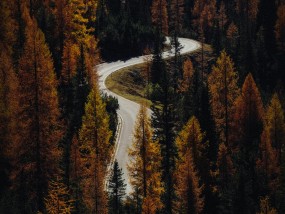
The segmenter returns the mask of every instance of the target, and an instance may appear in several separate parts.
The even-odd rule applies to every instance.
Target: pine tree
[[[114,164],[112,171],[111,177],[110,177],[108,186],[109,196],[109,213],[114,214],[118,214],[123,213],[123,200],[124,200],[126,196],[126,191],[125,193],[126,187],[126,185],[123,178],[123,173],[121,167],[120,169],[117,161],[115,161]]]
[[[38,28],[35,20],[29,19],[27,24],[26,37],[26,41],[23,54],[20,60],[19,66],[20,70],[19,72],[20,92],[19,98],[20,102],[20,107],[19,124],[20,128],[19,135],[22,137],[20,143],[14,143],[13,147],[13,151],[16,155],[13,161],[14,170],[12,177],[16,186],[22,189],[22,194],[29,193],[28,196],[24,196],[23,204],[31,204],[31,209],[35,211],[42,211],[44,206],[44,195],[47,191],[48,180],[51,176],[56,174],[59,170],[58,165],[61,153],[58,146],[59,141],[61,137],[57,91],[57,83],[51,56],[49,49],[45,42],[44,35]]]
[[[45,208],[47,213],[50,214],[71,214],[73,211],[74,207],[73,202],[74,204],[74,201],[70,199],[70,194],[68,189],[64,184],[64,183],[60,181],[57,178],[57,180],[49,182],[48,193],[47,197],[45,199]]]
[[[133,145],[129,150],[130,163],[128,165],[128,169],[130,173],[130,182],[133,188],[133,195],[140,198],[142,202],[139,206],[144,214],[149,212],[146,210],[152,210],[154,213],[162,208],[162,203],[160,198],[162,193],[163,189],[161,181],[161,174],[160,170],[161,164],[160,152],[160,147],[157,141],[153,141],[152,136],[152,131],[150,125],[150,121],[147,115],[147,109],[145,105],[146,104],[142,104],[138,115],[134,133]],[[150,197],[152,201],[149,201]]]
[[[163,69],[163,75],[161,79],[161,85],[157,85],[153,88],[152,99],[152,103],[151,110],[153,111],[152,118],[152,125],[155,130],[155,139],[158,140],[161,145],[162,165],[163,170],[162,179],[164,183],[165,187],[164,196],[163,194],[164,212],[167,213],[171,213],[173,204],[174,192],[173,182],[172,175],[174,171],[175,163],[176,151],[176,147],[174,143],[174,139],[178,124],[177,125],[178,118],[177,120],[178,115],[176,111],[177,110],[176,106],[174,90],[170,83],[170,76],[167,70]]]
[[[177,169],[175,175],[176,183],[175,187],[177,196],[177,200],[175,209],[174,213],[198,214],[203,212],[204,202],[203,193],[202,195],[203,186],[200,186],[200,180],[196,171],[194,162],[192,158],[192,153],[191,148],[187,148],[185,154],[181,158],[178,163]]]
[[[220,56],[217,60],[216,65],[213,66],[212,71],[208,77],[209,89],[211,96],[211,106],[212,112],[215,122],[216,127],[216,131],[219,137],[220,142],[228,146],[229,140],[229,136],[231,132],[231,124],[233,120],[235,110],[234,107],[234,103],[236,99],[239,95],[238,81],[238,77],[236,72],[234,66],[232,59],[227,55],[225,51],[222,51]]]

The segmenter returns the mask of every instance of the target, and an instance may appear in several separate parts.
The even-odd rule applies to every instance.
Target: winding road
[[[140,106],[136,103],[118,95],[108,90],[105,84],[106,78],[114,72],[127,67],[143,63],[145,56],[140,56],[138,57],[132,58],[126,61],[119,61],[101,64],[97,66],[97,70],[99,77],[99,85],[100,89],[108,94],[113,96],[117,98],[120,106],[118,113],[121,123],[120,129],[118,135],[116,150],[114,156],[115,159],[117,159],[119,165],[122,169],[127,186],[126,189],[128,195],[131,191],[131,187],[129,183],[128,172],[127,168],[128,158],[128,148],[132,145],[133,131],[136,119]],[[200,48],[200,44],[196,41],[189,39],[183,38],[179,38],[179,41],[182,46],[180,53],[184,54],[192,52]],[[163,53],[163,58],[168,58],[173,56],[173,50],[171,50]],[[168,44],[170,39],[167,39]]]

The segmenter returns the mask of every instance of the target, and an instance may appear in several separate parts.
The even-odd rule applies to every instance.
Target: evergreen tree
[[[108,186],[109,196],[109,213],[112,214],[119,214],[123,213],[123,200],[124,200],[126,196],[126,191],[125,193],[126,187],[126,185],[123,178],[123,174],[122,169],[120,169],[117,161],[115,161],[114,164],[112,171],[111,177],[110,177]]]

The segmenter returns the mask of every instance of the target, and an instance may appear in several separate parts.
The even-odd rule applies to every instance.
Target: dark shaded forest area
[[[206,213],[266,214],[285,213],[285,122],[284,118],[285,96],[285,0],[280,0],[0,0],[0,213],[94,213],[98,214],[145,213],[149,214],[162,213]],[[149,62],[145,63],[143,75],[148,85],[145,97],[151,101],[151,119],[147,113],[147,106],[142,104],[134,129],[133,146],[126,155],[133,161],[128,166],[130,182],[133,191],[127,195],[125,182],[119,164],[115,162],[110,171],[109,166],[113,152],[118,121],[117,112],[119,106],[117,98],[102,93],[99,88],[96,64],[122,59],[153,53]],[[181,55],[180,37],[193,39],[200,42],[201,48],[195,52],[195,60],[190,54],[186,57]],[[167,35],[170,39],[175,56],[165,61],[162,56]],[[205,45],[211,45],[213,52],[211,57],[205,57]]]

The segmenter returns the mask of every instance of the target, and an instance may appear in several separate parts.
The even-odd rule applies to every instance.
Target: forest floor
[[[149,107],[151,105],[151,101],[146,98],[147,90],[147,83],[145,79],[144,79],[142,75],[144,67],[144,63],[141,64],[121,69],[115,72],[108,76],[105,83],[107,88],[111,91],[123,97],[139,104],[145,101]],[[212,49],[209,45],[205,45],[204,51],[205,57],[205,61],[210,67],[212,63],[211,60],[213,57],[213,53]],[[186,58],[189,57],[194,64],[199,60],[201,51],[200,50],[190,53],[192,54],[187,54],[182,57]]]

